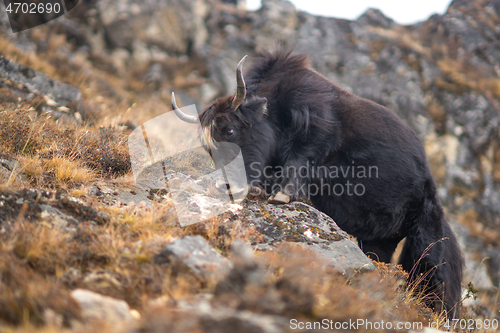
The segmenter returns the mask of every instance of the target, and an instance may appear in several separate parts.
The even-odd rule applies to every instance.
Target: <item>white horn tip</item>
[[[244,55],[240,61],[239,60],[238,66],[241,66],[244,62],[248,56],[249,55],[245,55],[245,57]]]
[[[176,106],[175,94],[173,91],[171,97],[171,102],[172,106]]]

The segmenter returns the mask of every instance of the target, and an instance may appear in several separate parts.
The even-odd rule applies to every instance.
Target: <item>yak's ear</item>
[[[263,116],[267,116],[267,99],[263,97],[254,97],[246,100],[243,104],[243,109],[248,110],[249,113],[253,113],[255,115]]]

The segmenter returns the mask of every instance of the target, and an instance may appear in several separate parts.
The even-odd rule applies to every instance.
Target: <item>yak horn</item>
[[[240,106],[245,99],[246,97],[246,87],[242,71],[243,64],[248,55],[245,55],[240,61],[237,66],[236,72],[237,86],[237,91],[232,103],[231,107],[234,111],[235,110]]]
[[[196,123],[198,122],[198,118],[197,117],[192,115],[188,115],[184,113],[177,107],[176,103],[175,96],[174,92],[172,92],[172,96],[171,101],[172,107],[176,115],[182,120],[189,123]]]

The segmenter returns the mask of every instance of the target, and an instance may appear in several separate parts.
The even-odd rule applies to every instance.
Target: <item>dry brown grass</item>
[[[402,26],[398,27],[397,30],[391,30],[378,27],[370,27],[372,26],[366,28],[368,31],[381,37],[393,41],[397,41],[402,46],[422,55],[429,56],[431,54],[430,50],[421,43],[417,35],[406,28]],[[374,51],[377,52],[383,49],[383,45],[376,43]]]
[[[423,308],[416,300],[407,293],[404,282],[405,275],[400,269],[393,265],[377,264],[378,270],[372,273],[356,275],[348,280],[328,268],[325,270],[324,263],[312,253],[292,244],[284,244],[278,249],[277,254],[272,254],[271,267],[279,268],[275,277],[279,280],[285,279],[311,292],[314,296],[313,317],[320,318],[327,318],[339,321],[362,319],[374,321],[382,319],[389,321],[405,320],[415,322],[423,320],[428,313],[422,312]]]
[[[160,221],[155,220],[150,226],[148,216],[133,216],[125,214],[114,215],[114,222],[97,229],[90,223],[83,223],[77,227],[76,232],[68,232],[47,222],[41,223],[18,221],[14,223],[2,237],[2,258],[8,259],[17,258],[15,263],[35,275],[48,281],[56,281],[62,290],[78,287],[90,289],[108,295],[126,300],[132,307],[141,309],[144,297],[159,297],[166,287],[173,290],[172,294],[185,294],[200,283],[192,276],[178,277],[178,272],[171,271],[168,267],[161,269],[151,263],[151,257],[161,249],[174,232],[167,232],[173,228]],[[15,324],[21,322],[6,320]],[[30,278],[26,278],[26,283],[30,283]],[[177,283],[181,288],[174,288]],[[183,233],[178,229],[177,234]],[[163,228],[157,226],[163,224]]]
[[[181,230],[173,233],[170,214],[153,209],[149,211],[105,210],[111,217],[111,222],[98,228],[94,222],[81,222],[73,233],[49,221],[41,221],[34,215],[23,217],[26,212],[21,211],[17,217],[0,221],[2,228],[0,235],[0,331],[48,332],[65,330],[57,326],[39,327],[46,323],[43,311],[49,308],[63,316],[65,326],[80,316],[78,307],[69,296],[69,289],[81,287],[126,300],[133,307],[141,309],[144,298],[161,296],[167,290],[179,297],[199,285],[199,281],[189,275],[182,277],[168,268],[160,270],[151,263],[151,257],[174,235],[182,234]],[[96,209],[100,209],[94,200],[86,198],[88,187],[98,179],[105,180],[129,173],[130,165],[125,134],[115,127],[122,118],[134,116],[123,112],[130,106],[127,101],[130,96],[122,89],[119,79],[94,68],[84,74],[82,70],[89,62],[76,62],[63,57],[56,49],[67,46],[63,37],[49,39],[49,50],[36,56],[28,55],[16,49],[10,41],[0,36],[0,54],[81,89],[84,98],[83,109],[88,123],[78,125],[56,121],[39,110],[38,99],[28,103],[3,92],[0,98],[0,146],[3,158],[18,160],[21,165],[19,173],[25,181],[17,184],[12,178],[2,185],[2,190],[26,187],[53,189],[69,189],[71,194],[81,198]],[[45,29],[32,29],[36,40],[47,39]],[[87,327],[73,326],[72,331],[97,331]]]
[[[74,187],[95,180],[98,176],[105,177],[113,177],[125,174],[130,170],[130,164],[125,135],[113,128],[99,128],[84,126],[68,126],[60,125],[52,119],[44,115],[37,115],[24,105],[18,108],[11,108],[0,112],[0,145],[4,158],[11,158],[19,161],[22,166],[20,172],[29,182],[31,186],[46,188]]]
[[[0,269],[1,273],[0,282],[0,320],[10,324],[18,325],[24,323],[30,322],[37,325],[41,325],[45,322],[44,317],[44,311],[49,308],[63,316],[64,324],[69,325],[71,319],[78,319],[80,316],[79,308],[75,301],[70,298],[68,290],[64,288],[60,281],[46,279],[42,276],[31,269],[19,258],[10,251],[1,249]]]
[[[167,303],[176,302],[202,292],[214,292],[215,284],[200,280],[189,272],[167,264],[160,265],[153,263],[152,258],[171,238],[186,235],[202,235],[216,248],[226,253],[235,236],[221,228],[217,219],[183,228],[174,223],[171,207],[167,204],[154,204],[149,208],[130,207],[121,209],[101,207],[110,217],[110,222],[99,227],[89,222],[81,223],[74,232],[69,232],[48,222],[39,223],[24,221],[21,214],[16,222],[8,224],[0,239],[2,258],[16,269],[15,276],[20,276],[25,283],[43,286],[47,289],[56,288],[67,295],[68,290],[79,287],[88,289],[127,301],[130,306],[149,318],[159,311],[146,306],[151,301],[160,299]],[[406,294],[401,271],[393,266],[380,265],[378,272],[361,275],[349,280],[337,274],[315,255],[293,244],[284,244],[275,252],[255,254],[263,268],[266,281],[264,285],[251,286],[235,298],[222,296],[216,298],[215,304],[246,309],[262,313],[271,313],[308,319],[329,318],[333,320],[345,320],[349,318],[363,318],[373,320],[425,320],[429,315],[418,301]],[[15,331],[39,330],[34,325],[43,324],[43,316],[37,316],[33,309],[28,319],[5,320],[11,324],[25,324]],[[20,306],[28,307],[23,303],[40,304],[41,308],[49,307],[59,314],[64,314],[63,309],[45,304],[45,294],[40,292],[31,294],[30,299],[20,299]],[[9,290],[15,294],[21,292],[18,286],[11,286]],[[253,237],[239,233],[238,238]],[[147,322],[143,322],[143,327],[153,327]],[[163,317],[168,316],[169,310],[165,310]],[[78,310],[70,315],[77,317]]]
[[[490,77],[491,73],[483,73],[473,66],[469,64],[467,60],[458,60],[446,57],[437,61],[438,67],[443,71],[443,78],[439,78],[435,81],[438,87],[459,94],[470,90],[478,92],[490,98],[496,99],[500,98],[500,79],[496,77]]]
[[[0,35],[0,55],[4,56],[5,58],[13,60],[19,63],[23,64],[57,79],[58,77],[57,71],[55,67],[45,60],[36,55],[26,53],[19,50],[6,36]]]
[[[246,262],[236,263],[236,274],[216,286],[214,298],[211,302],[215,308],[223,307],[231,309],[246,310],[265,315],[279,315],[304,321],[321,321],[325,319],[335,322],[357,321],[359,319],[375,322],[381,320],[394,322],[403,321],[418,323],[425,327],[429,320],[434,318],[430,311],[424,308],[412,298],[408,298],[403,280],[404,274],[396,266],[379,265],[377,272],[362,274],[348,280],[336,272],[321,258],[296,244],[286,243],[273,252],[257,253],[258,269]],[[203,321],[191,315],[190,326],[184,321],[186,313],[174,309],[163,299],[164,306],[147,307],[141,323],[142,332],[158,332],[181,327],[188,332],[203,331]],[[244,282],[245,269],[250,269],[247,274],[263,274],[263,279]],[[360,328],[359,331],[368,332],[381,330]],[[236,277],[243,273],[242,279]],[[177,320],[172,317],[175,312]]]
[[[79,163],[73,160],[66,158],[54,157],[45,163],[45,169],[53,171],[53,172],[57,180],[64,182],[66,181],[81,182],[88,182],[92,180],[96,177],[95,173],[87,168],[81,167]]]

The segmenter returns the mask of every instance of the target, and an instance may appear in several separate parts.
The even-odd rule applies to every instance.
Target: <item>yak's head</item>
[[[199,115],[205,141],[209,151],[217,146],[217,142],[228,142],[236,144],[241,150],[245,164],[248,182],[258,181],[266,164],[274,149],[275,138],[271,123],[267,118],[267,98],[255,96],[248,96],[245,82],[242,72],[242,67],[247,55],[239,61],[236,71],[237,90],[235,94],[218,99]],[[177,116],[184,121],[197,124],[198,117],[185,114],[177,107],[174,94],[172,92],[172,107]]]

